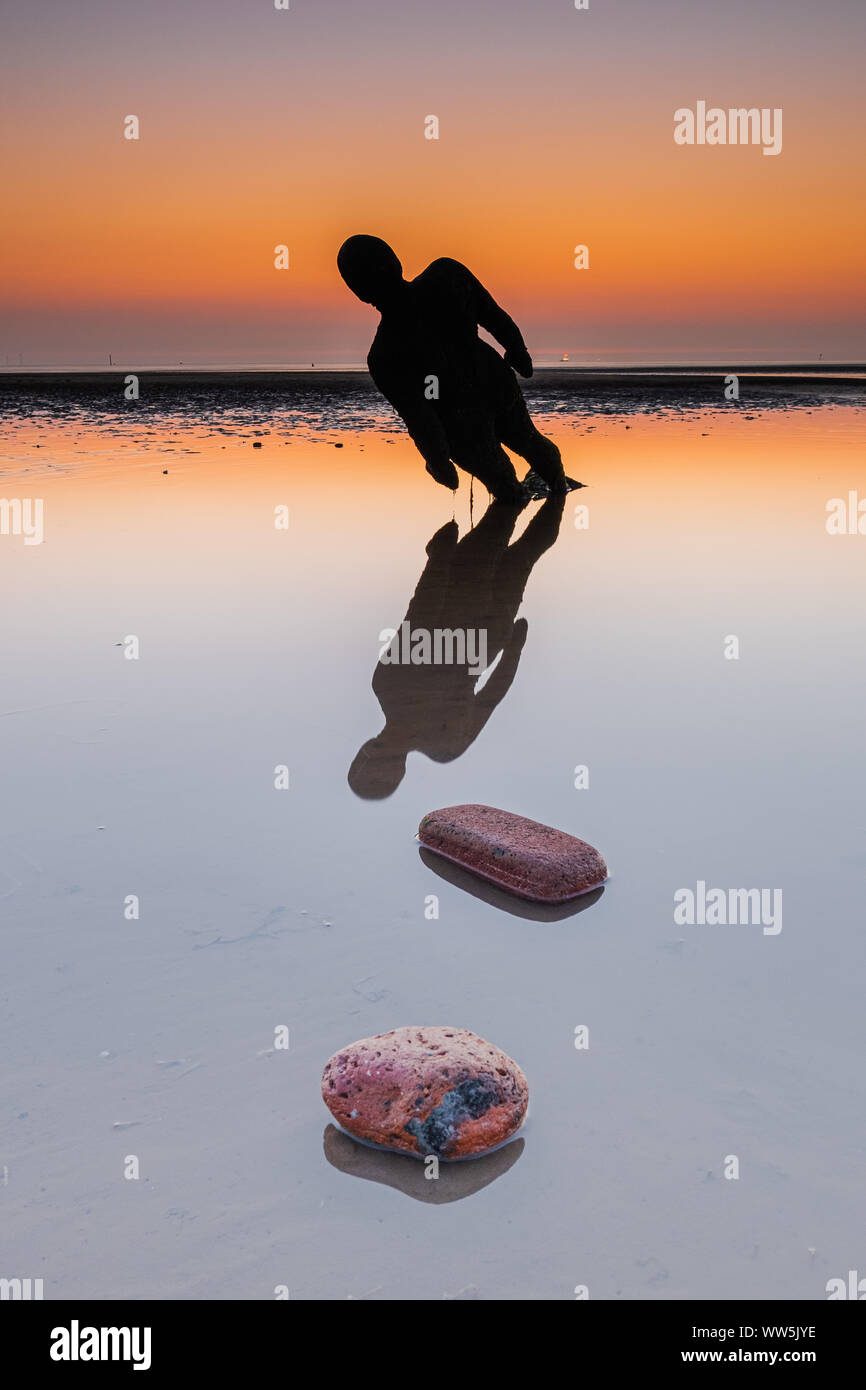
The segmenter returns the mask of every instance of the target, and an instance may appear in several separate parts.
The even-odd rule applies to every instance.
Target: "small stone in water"
[[[463,1158],[485,1153],[513,1136],[524,1121],[528,1103],[528,1084],[520,1067],[498,1048],[468,1030],[437,1026],[400,1028],[350,1044],[329,1059],[322,1076],[322,1097],[336,1120],[354,1137],[418,1157]]]

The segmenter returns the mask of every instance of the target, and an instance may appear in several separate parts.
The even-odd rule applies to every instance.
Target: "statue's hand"
[[[425,459],[426,470],[435,480],[450,490],[456,490],[459,485],[459,477],[453,464],[447,455],[431,455]]]
[[[520,375],[525,378],[530,378],[533,374],[533,366],[531,358],[527,350],[525,349],[515,352],[506,352],[504,360],[514,370]]]

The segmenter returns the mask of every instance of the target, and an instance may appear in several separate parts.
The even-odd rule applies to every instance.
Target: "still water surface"
[[[863,409],[842,405],[793,409],[549,412],[544,418],[584,490],[515,515],[462,485],[456,501],[427,478],[408,441],[384,418],[355,431],[310,401],[307,421],[154,414],[146,430],[119,429],[90,412],[2,423],[2,495],[44,499],[43,544],[3,535],[0,894],[3,928],[2,1274],[45,1278],[45,1297],[271,1298],[285,1284],[294,1299],[570,1299],[580,1284],[595,1298],[823,1298],[825,1282],[862,1265],[864,1126],[864,578],[866,537],[827,534],[826,501],[865,487]],[[362,1148],[331,1126],[318,1087],[326,1057],[352,1039],[414,1022],[472,1028],[514,1056],[531,1082],[530,1118],[516,1141],[426,1182],[423,1164]],[[586,837],[605,854],[612,879],[576,911],[535,912],[421,853],[413,836],[425,811],[468,800],[502,806]],[[415,626],[485,629],[490,670],[380,665],[381,633],[409,617]],[[677,925],[673,894],[701,881],[710,887],[782,890],[783,927]],[[290,1028],[290,1050],[272,1050],[279,1025]],[[274,789],[277,767],[289,768],[289,790]]]

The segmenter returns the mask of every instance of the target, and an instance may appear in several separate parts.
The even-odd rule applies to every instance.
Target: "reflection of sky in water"
[[[16,1200],[3,1236],[10,1268],[31,1269],[33,1248],[50,1256],[54,1296],[265,1296],[280,1281],[300,1297],[338,1297],[380,1285],[389,1298],[478,1285],[480,1297],[568,1297],[579,1282],[595,1297],[823,1297],[825,1280],[856,1266],[851,1217],[862,1201],[863,789],[864,782],[862,600],[866,538],[828,536],[825,504],[862,480],[863,412],[808,409],[567,422],[553,433],[586,489],[567,498],[551,544],[535,546],[543,506],[529,506],[507,538],[534,561],[496,579],[501,533],[453,592],[453,617],[495,627],[503,657],[483,688],[374,690],[381,630],[401,624],[443,536],[450,553],[471,538],[468,487],[453,500],[429,480],[403,436],[326,438],[207,441],[203,428],[177,428],[177,445],[199,453],[136,456],[98,431],[46,425],[40,450],[5,424],[6,496],[24,494],[30,467],[45,501],[45,544],[0,537],[4,582],[0,878],[10,992],[3,1029],[7,1113],[28,1115],[8,1137]],[[487,1036],[517,1060],[530,1078],[532,1119],[519,1160],[456,1201],[414,1201],[366,1155],[322,1153],[321,1065],[344,1042],[408,1023],[452,1023]],[[550,922],[512,913],[424,862],[413,836],[425,811],[470,800],[504,807],[583,836],[605,854],[612,880],[585,910]],[[675,926],[672,895],[701,878],[710,886],[783,889],[784,931]],[[406,768],[389,796],[358,796],[347,779],[360,750],[393,720]],[[136,1120],[156,1205],[130,1205],[111,1124]],[[291,1053],[268,1056],[277,1023],[291,1027]],[[475,490],[472,517],[483,541],[487,500]],[[117,643],[137,633],[142,659],[129,663]],[[721,1164],[737,1153],[743,1179],[726,1184]],[[123,919],[128,894],[141,897],[141,921]],[[740,661],[723,659],[727,635],[740,636]],[[577,1024],[590,1027],[590,1051],[573,1048]],[[273,789],[277,765],[290,767],[290,791]],[[290,506],[288,532],[272,525],[278,504]],[[573,507],[587,504],[590,529],[575,529]],[[576,765],[589,766],[589,790],[574,789]]]

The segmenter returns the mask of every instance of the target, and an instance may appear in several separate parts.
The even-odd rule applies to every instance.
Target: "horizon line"
[[[127,372],[146,373],[253,374],[267,372],[285,374],[368,374],[366,363],[303,363],[212,362],[138,363],[130,361],[122,365],[117,363],[96,363],[0,364],[0,376],[49,375],[59,373],[84,373],[111,375]],[[728,358],[722,362],[695,361],[691,362],[678,361],[615,363],[602,361],[586,362],[555,360],[533,362],[534,371],[558,371],[564,373],[649,373],[682,372],[717,374],[726,370],[733,372],[820,374],[843,371],[856,374],[866,374],[866,361],[806,361],[802,359],[761,361]]]

